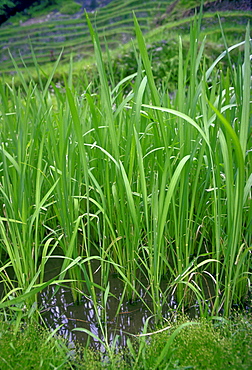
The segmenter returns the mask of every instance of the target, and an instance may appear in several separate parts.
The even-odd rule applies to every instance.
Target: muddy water
[[[88,296],[83,294],[81,301],[78,305],[74,304],[70,287],[63,287],[57,288],[51,285],[48,289],[42,292],[39,299],[42,317],[47,326],[53,329],[58,328],[58,333],[67,339],[70,343],[77,341],[85,344],[88,338],[88,334],[78,331],[72,331],[76,328],[84,328],[90,331],[98,337],[103,340],[103,336],[95,313],[93,302]],[[149,310],[140,300],[132,303],[125,301],[119,302],[123,292],[123,283],[116,276],[111,276],[109,280],[110,286],[110,292],[113,296],[109,296],[106,307],[106,317],[107,337],[110,344],[116,339],[118,345],[124,346],[130,334],[136,334],[141,333],[145,322],[151,314],[151,301],[145,301],[150,308]],[[62,260],[53,258],[47,263],[46,281],[59,273]],[[91,339],[91,345],[96,348],[102,350],[102,346],[99,341]],[[174,311],[176,308],[176,303],[171,299],[171,306]],[[171,308],[163,315],[168,317],[171,312]],[[153,318],[150,322],[149,330],[154,323]],[[97,297],[98,303],[100,298],[98,292]],[[100,314],[103,309],[100,305]],[[97,284],[100,276],[97,276]]]
[[[91,345],[100,350],[104,349],[98,340],[92,339],[84,332],[72,330],[78,328],[83,328],[88,330],[102,340],[104,339],[95,311],[93,302],[88,295],[83,293],[80,303],[78,305],[74,304],[70,286],[50,286],[45,290],[39,294],[38,301],[42,319],[47,326],[53,330],[57,328],[60,335],[66,338],[68,342],[73,344],[77,341],[85,344],[89,338]],[[142,332],[145,322],[152,314],[152,301],[145,296],[146,290],[138,292],[144,299],[145,305],[140,299],[133,304],[122,298],[124,285],[118,277],[111,275],[109,279],[110,287],[110,295],[107,302],[106,309],[106,315],[103,314],[104,308],[102,308],[101,297],[97,290],[97,302],[100,303],[99,310],[100,317],[106,317],[106,322],[102,322],[102,326],[107,328],[107,338],[110,345],[116,340],[118,346],[125,346],[128,337]],[[63,258],[52,256],[46,264],[45,275],[45,282],[57,276],[60,272]],[[177,305],[173,297],[170,297],[169,303],[163,309],[163,317],[166,318],[176,317]],[[99,268],[97,261],[93,261],[93,267],[95,283],[100,284]],[[193,317],[198,316],[197,305],[192,301],[191,312],[186,313]],[[151,318],[148,323],[148,331],[154,330],[154,318]],[[13,276],[13,271],[11,271],[9,276]],[[0,297],[1,291],[2,284],[0,284]]]
[[[78,341],[85,343],[87,339],[87,334],[71,330],[75,328],[86,328],[102,340],[103,338],[95,312],[92,300],[87,297],[83,297],[79,305],[75,305],[73,302],[70,288],[60,288],[53,298],[51,298],[55,288],[52,287],[42,294],[41,299],[43,306],[42,315],[45,322],[49,327],[53,329],[61,326],[58,333],[68,339],[69,342]],[[107,326],[109,343],[112,343],[116,336],[119,335],[119,345],[125,345],[128,333],[136,334],[141,332],[145,321],[150,314],[149,310],[140,302],[137,302],[132,305],[126,302],[121,305],[119,313],[116,315],[119,301],[116,298],[110,297],[107,303]],[[99,342],[94,340],[93,346],[100,348]],[[101,313],[102,308],[99,309]]]

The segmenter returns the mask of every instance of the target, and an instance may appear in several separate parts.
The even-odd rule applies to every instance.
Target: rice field
[[[178,57],[178,79],[175,91],[170,92],[167,86],[156,86],[152,71],[152,65],[138,20],[134,15],[134,28],[137,41],[135,71],[115,85],[112,64],[109,73],[105,69],[103,55],[98,35],[87,15],[86,19],[93,44],[99,77],[99,84],[85,77],[73,84],[73,62],[69,62],[69,70],[63,85],[55,84],[53,78],[60,61],[60,54],[46,82],[34,54],[37,84],[32,77],[27,81],[13,58],[14,66],[21,85],[15,86],[15,81],[0,84],[0,115],[1,135],[0,158],[0,244],[2,297],[0,303],[1,317],[15,321],[15,331],[23,321],[39,321],[41,308],[38,303],[38,294],[50,285],[57,287],[70,283],[74,303],[79,304],[84,294],[93,302],[96,317],[102,333],[100,340],[108,351],[112,351],[107,334],[107,302],[110,295],[110,277],[116,275],[123,284],[123,291],[118,302],[118,312],[123,301],[141,301],[158,324],[163,320],[163,309],[174,296],[178,312],[195,305],[200,316],[229,316],[234,305],[245,306],[251,290],[251,183],[251,44],[249,23],[246,27],[244,40],[235,45],[227,45],[221,22],[220,27],[227,48],[208,67],[205,58],[206,38],[200,43],[201,13],[191,21],[189,51],[185,51],[182,37],[177,37]],[[62,259],[61,271],[48,281],[45,275],[47,263],[57,257]],[[92,264],[94,260],[99,266],[100,282],[96,281]],[[229,68],[221,68],[223,59]],[[238,62],[233,63],[234,54]]]
[[[28,20],[23,19],[10,21],[0,27],[0,55],[1,67],[0,74],[11,75],[16,74],[11,57],[12,56],[20,69],[24,70],[28,67],[32,72],[34,65],[34,55],[46,74],[56,60],[58,56],[62,51],[60,65],[67,66],[71,57],[75,63],[79,62],[83,64],[92,63],[93,59],[93,47],[84,11],[71,16],[56,12],[51,12],[43,17],[39,16]],[[194,8],[200,4],[196,1],[187,2],[146,0],[144,4],[138,0],[127,0],[123,1],[114,0],[112,2],[94,12],[88,12],[89,17],[99,36],[99,42],[104,52],[107,46],[110,50],[115,49],[117,54],[123,51],[125,43],[129,43],[135,36],[134,30],[133,11],[137,17],[141,29],[147,36],[151,31],[152,35],[148,35],[148,43],[159,40],[166,40],[169,44],[174,35],[181,34],[186,39],[189,32],[190,23],[194,14]],[[252,16],[250,11],[221,11],[217,13],[220,15],[227,40],[231,39],[232,43],[236,43],[244,39],[245,26]],[[218,18],[216,11],[204,11],[202,22],[202,35],[207,34],[212,43],[212,50],[218,50],[222,39],[220,33]],[[36,74],[32,73],[34,79]]]

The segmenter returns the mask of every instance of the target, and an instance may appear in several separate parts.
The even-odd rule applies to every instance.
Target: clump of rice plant
[[[73,65],[70,61],[68,75],[63,86],[54,84],[53,78],[60,60],[60,55],[46,81],[33,54],[38,84],[31,78],[28,84],[13,59],[22,87],[3,83],[0,87],[1,136],[0,153],[0,206],[2,213],[0,220],[0,253],[3,258],[0,272],[5,291],[0,304],[0,309],[9,309],[16,317],[16,330],[23,319],[38,318],[37,293],[50,284],[60,284],[68,278],[76,305],[81,302],[81,296],[86,293],[93,302],[99,325],[104,325],[103,331],[107,349],[109,345],[106,329],[106,308],[111,273],[116,273],[124,285],[118,308],[124,298],[131,302],[141,300],[155,317],[156,322],[161,321],[171,297],[176,297],[178,309],[185,310],[194,305],[200,315],[224,313],[228,317],[233,304],[243,304],[251,282],[251,134],[251,81],[249,24],[244,42],[228,46],[207,70],[203,51],[208,40],[199,42],[202,13],[192,21],[190,36],[190,49],[185,56],[182,37],[178,37],[178,78],[176,90],[171,93],[166,87],[157,88],[153,75],[152,66],[138,21],[134,16],[137,45],[135,72],[115,85],[112,66],[106,74],[99,37],[86,17],[93,42],[100,84],[87,81],[73,84]],[[48,282],[45,273],[47,263],[59,250],[62,266],[60,274]],[[219,62],[226,57],[229,67],[226,72],[219,68]],[[239,53],[238,64],[232,64],[232,53]],[[96,272],[91,266],[94,260],[100,263]]]

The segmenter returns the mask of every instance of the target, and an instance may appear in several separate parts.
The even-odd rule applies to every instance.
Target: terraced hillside
[[[68,62],[71,54],[74,61],[87,59],[93,55],[93,48],[83,10],[73,16],[65,16],[59,13],[51,13],[42,18],[34,18],[19,25],[3,25],[0,29],[0,51],[1,73],[13,73],[13,63],[10,56],[11,54],[20,68],[25,64],[28,68],[34,64],[31,46],[39,64],[52,64],[63,49],[62,63]],[[88,14],[99,33],[103,47],[107,44],[109,48],[114,49],[123,44],[127,43],[134,35],[132,13],[134,11],[144,32],[152,31],[150,38],[151,42],[168,37],[175,32],[187,33],[189,23],[195,7],[200,1],[168,0],[159,1],[151,0],[142,1],[136,0],[114,0],[96,12]],[[221,19],[226,33],[236,37],[238,41],[242,38],[245,30],[245,25],[252,16],[249,10],[249,1],[243,1],[245,6],[227,13],[222,1],[206,1],[204,19],[202,27],[211,37],[212,42],[218,44],[220,39],[220,32],[216,12],[220,10]]]

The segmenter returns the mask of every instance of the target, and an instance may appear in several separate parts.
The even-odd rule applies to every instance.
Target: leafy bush
[[[71,15],[76,13],[80,10],[81,6],[81,5],[73,1],[70,1],[66,3],[60,8],[60,12],[63,14],[67,14]]]
[[[154,42],[148,46],[148,53],[152,61],[152,71],[154,76],[155,82],[159,85],[163,81],[168,82],[175,85],[178,77],[178,48],[175,39],[167,41],[163,40]],[[136,72],[137,68],[135,51],[131,49],[121,54],[116,56],[113,60],[113,68],[114,76],[117,78],[115,82],[119,82],[123,78],[131,74]]]

